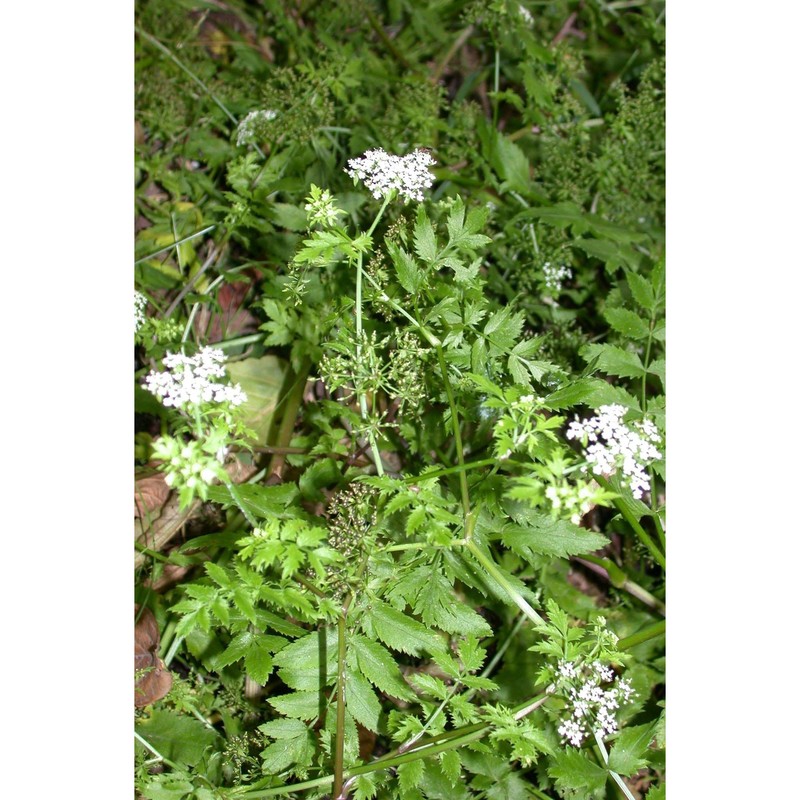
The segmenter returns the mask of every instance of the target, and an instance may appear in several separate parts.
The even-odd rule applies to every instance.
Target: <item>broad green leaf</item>
[[[548,772],[556,780],[556,784],[559,789],[586,789],[594,792],[602,789],[608,777],[608,772],[588,759],[581,751],[569,747],[551,757],[551,762]]]
[[[376,598],[370,598],[367,611],[364,618],[371,627],[374,635],[391,648],[411,655],[420,656],[425,652],[432,653],[443,649],[443,644],[440,638],[419,622]]]
[[[276,719],[258,726],[258,730],[273,739],[278,740],[296,738],[304,735],[307,730],[307,726],[303,722],[298,719]]]
[[[192,795],[194,791],[194,785],[184,773],[166,773],[151,777],[142,792],[142,796],[148,800],[181,800]]]
[[[610,752],[608,765],[610,769],[624,776],[629,776],[648,765],[648,759],[644,757],[654,736],[654,723],[643,725],[624,728],[616,739]]]
[[[381,644],[356,633],[350,640],[350,646],[362,674],[377,687],[388,695],[400,699],[412,699],[414,695],[403,679],[396,662],[389,651]]]
[[[525,194],[530,186],[530,166],[527,158],[521,148],[502,134],[496,133],[494,152],[495,156],[493,166],[503,181],[500,187],[500,192],[515,191]]]
[[[236,487],[239,498],[249,513],[260,519],[271,519],[283,515],[287,507],[298,495],[297,487],[290,482],[273,486],[265,486],[261,484],[241,484]],[[238,507],[227,486],[219,485],[210,487],[208,495],[210,500],[219,504],[226,508]]]
[[[358,672],[348,670],[346,674],[345,687],[346,707],[355,720],[369,730],[377,733],[379,726],[379,720],[381,712],[381,706],[379,700],[367,679]]]
[[[136,725],[136,731],[162,755],[178,764],[193,767],[199,763],[207,748],[219,740],[217,732],[193,717],[180,714],[170,710],[154,710],[149,718],[140,720]]]
[[[647,373],[638,355],[612,345],[602,344],[589,344],[580,349],[580,355],[588,362],[596,361],[596,368],[608,374],[623,377],[641,377]]]
[[[666,800],[666,784],[661,784],[657,786],[651,786],[648,791],[646,797],[645,795],[645,800]]]
[[[646,339],[649,334],[649,324],[634,312],[627,309],[619,308],[610,308],[605,311],[604,316],[613,329],[632,339]]]
[[[265,445],[286,373],[287,366],[286,362],[274,355],[267,355],[260,358],[249,358],[239,362],[226,364],[226,369],[233,383],[239,383],[247,396],[247,401],[243,404],[245,424],[256,433],[256,442],[261,445]]]
[[[278,226],[293,231],[306,231],[308,227],[308,216],[305,210],[290,204],[276,202],[271,205],[269,209],[269,219]]]
[[[636,263],[636,257],[634,252],[629,246],[602,239],[584,239],[580,238],[573,241],[572,245],[582,250],[591,256],[605,263],[609,268],[614,269]]]
[[[555,519],[539,512],[519,502],[507,501],[504,505],[517,524],[506,524],[500,534],[502,543],[527,560],[533,560],[535,554],[540,554],[566,558],[572,555],[593,552],[608,544],[608,540],[605,536],[577,526],[565,520]]]

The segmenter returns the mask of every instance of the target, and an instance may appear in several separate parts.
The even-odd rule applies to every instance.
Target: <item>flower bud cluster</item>
[[[423,201],[422,189],[431,188],[435,176],[427,169],[437,162],[424,150],[416,150],[403,157],[392,155],[382,149],[378,148],[367,151],[359,158],[350,159],[345,172],[356,180],[361,180],[376,199],[387,196],[394,188],[408,200]]]
[[[562,720],[558,730],[563,740],[578,748],[593,731],[604,738],[617,732],[618,726],[615,713],[621,702],[629,702],[636,693],[627,679],[618,679],[612,669],[598,660],[586,664],[564,661],[559,661],[558,672],[558,684],[567,700],[567,707],[570,711],[570,716]],[[601,683],[616,683],[608,689],[603,689]]]
[[[217,383],[216,379],[225,376],[224,363],[227,357],[221,349],[205,347],[193,356],[187,356],[181,353],[175,354],[168,353],[162,362],[168,371],[163,372],[151,371],[145,378],[144,388],[159,397],[164,405],[180,408],[188,404],[215,403],[237,406],[247,401],[247,397],[238,384],[234,385]]]
[[[570,424],[566,434],[567,439],[579,439],[584,445],[584,455],[594,474],[611,475],[619,469],[630,479],[629,483],[634,498],[640,499],[645,491],[650,489],[649,477],[645,470],[648,465],[662,457],[655,445],[662,441],[656,427],[650,420],[633,422],[630,428],[622,422],[625,411],[623,406],[615,404],[600,407],[594,417],[582,421],[577,418]]]
[[[334,198],[327,189],[322,190],[312,183],[309,196],[307,198],[307,203],[304,207],[308,215],[308,220],[311,225],[318,224],[325,228],[333,227],[337,222],[337,216],[346,214],[343,210],[336,207],[336,202]]]

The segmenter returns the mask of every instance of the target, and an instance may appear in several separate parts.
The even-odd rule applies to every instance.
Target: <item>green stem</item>
[[[666,570],[666,560],[664,554],[660,551],[641,525],[627,504],[619,498],[613,501],[615,506],[634,531],[638,537],[662,569]],[[605,477],[601,475],[595,475],[595,480],[604,488],[610,491],[615,491],[609,480]]]
[[[453,391],[449,379],[447,367],[442,346],[436,346],[437,355],[449,404],[458,464],[462,468],[459,474],[459,478],[463,511],[464,511],[465,525],[470,514],[470,501],[468,484],[464,468],[465,462],[457,408]]]
[[[545,621],[507,580],[488,555],[484,554],[472,538],[467,538],[466,545],[469,550],[496,582],[500,584],[507,593],[511,599],[529,619],[538,625],[544,625]]]
[[[345,660],[346,656],[346,610],[343,610],[338,619],[338,667],[337,690],[336,742],[335,747],[333,798],[339,798],[343,789],[345,725],[345,715],[346,701],[345,692],[346,670]]]
[[[642,643],[661,636],[665,634],[666,630],[666,621],[662,620],[638,632],[620,640],[617,644],[618,650],[627,650]]]
[[[626,592],[662,615],[666,617],[666,608],[664,603],[635,582],[629,579],[625,573],[618,566],[608,559],[594,556],[590,554],[585,554],[580,557],[573,557],[573,561],[587,565],[595,565],[594,571],[606,578],[613,586]]]

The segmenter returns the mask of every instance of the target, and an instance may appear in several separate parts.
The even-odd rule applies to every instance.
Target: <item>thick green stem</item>
[[[627,650],[637,645],[658,637],[664,635],[666,631],[666,621],[662,620],[632,635],[620,640],[617,644],[618,650]]]

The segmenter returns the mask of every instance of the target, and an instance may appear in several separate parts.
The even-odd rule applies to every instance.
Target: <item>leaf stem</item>
[[[646,532],[627,504],[622,499],[618,498],[613,501],[615,506],[631,527],[657,563],[666,571],[666,560],[664,555],[656,546],[649,535]],[[599,475],[595,475],[595,480],[604,488],[613,492],[614,488],[610,482],[605,476]]]

